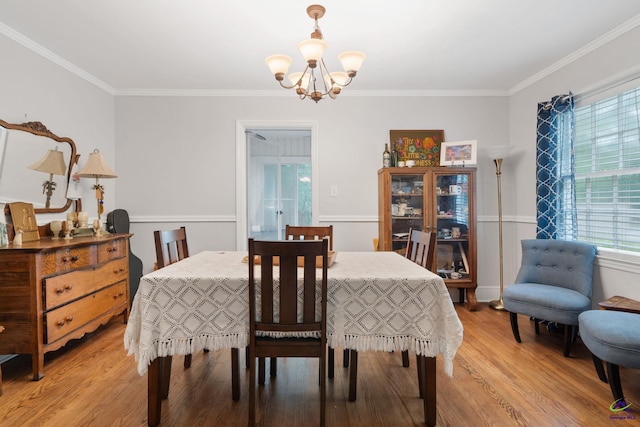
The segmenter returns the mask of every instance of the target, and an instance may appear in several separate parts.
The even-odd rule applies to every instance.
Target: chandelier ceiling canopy
[[[307,8],[307,14],[315,21],[314,30],[309,38],[298,43],[298,48],[307,64],[303,72],[296,72],[289,74],[290,86],[282,82],[293,60],[287,55],[279,54],[268,56],[265,61],[270,70],[282,87],[289,89],[295,88],[297,93],[301,99],[309,98],[316,102],[328,96],[334,100],[344,86],[349,85],[359,70],[365,58],[365,54],[357,51],[349,51],[341,53],[338,57],[345,71],[328,72],[329,71],[322,57],[327,46],[317,21],[324,16],[325,8],[320,5],[312,5]]]

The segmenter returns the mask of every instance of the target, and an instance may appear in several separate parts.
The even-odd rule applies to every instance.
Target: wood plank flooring
[[[441,357],[437,365],[437,426],[640,426],[640,370],[621,369],[625,394],[632,401],[631,412],[621,413],[627,419],[611,419],[616,415],[609,410],[612,398],[608,385],[600,382],[594,370],[590,354],[578,337],[571,358],[562,357],[562,335],[541,330],[541,335],[536,337],[531,322],[525,317],[519,317],[522,344],[517,344],[512,336],[507,313],[492,310],[485,304],[481,304],[478,312],[470,312],[461,306],[455,306],[465,329],[463,342],[454,361],[454,376],[444,376]],[[127,356],[123,346],[124,326],[119,318],[82,339],[45,356],[45,377],[38,382],[30,381],[30,356],[20,356],[2,364],[4,394],[0,397],[0,426],[147,426],[147,378],[138,375],[133,357]],[[358,398],[356,402],[348,402],[348,371],[342,367],[341,350],[336,352],[336,375],[328,382],[327,426],[424,426],[422,403],[419,396],[413,354],[410,369],[401,367],[401,353],[368,352],[359,354]],[[194,354],[192,368],[184,370],[181,356],[174,359],[169,399],[162,404],[162,426],[246,426],[248,405],[248,373],[242,368],[242,395],[239,403],[231,400],[230,350]],[[319,406],[317,379],[317,360],[280,359],[277,378],[267,378],[267,383],[259,392],[258,420],[261,426],[318,426]]]

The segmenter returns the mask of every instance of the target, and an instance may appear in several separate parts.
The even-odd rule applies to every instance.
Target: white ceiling
[[[114,94],[164,91],[284,94],[264,63],[264,57],[282,52],[294,58],[292,69],[302,71],[303,62],[296,48],[298,42],[310,36],[314,22],[306,15],[306,8],[313,1],[281,0],[0,0],[0,32],[38,52]],[[430,93],[468,92],[506,94],[515,91],[563,64],[640,25],[640,0],[322,0],[327,12],[319,23],[328,44],[325,60],[330,69],[339,69],[337,55],[344,50],[361,50],[368,56],[360,72],[348,90],[365,93],[415,91]]]

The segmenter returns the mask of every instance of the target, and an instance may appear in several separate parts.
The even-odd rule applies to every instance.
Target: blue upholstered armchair
[[[505,289],[503,297],[505,310],[509,311],[513,334],[517,342],[521,343],[517,317],[519,313],[534,318],[535,330],[539,335],[539,319],[564,325],[564,356],[568,357],[577,332],[578,316],[583,312],[592,308],[592,288],[594,264],[597,247],[589,243],[571,241],[531,239],[522,241],[522,258],[521,267],[514,283]]]

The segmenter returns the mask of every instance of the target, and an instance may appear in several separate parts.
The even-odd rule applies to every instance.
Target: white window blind
[[[575,109],[575,170],[578,228],[578,239],[591,242],[601,247],[622,250],[640,252],[640,87],[639,87]]]

